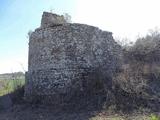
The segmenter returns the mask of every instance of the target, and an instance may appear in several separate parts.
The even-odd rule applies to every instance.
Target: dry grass
[[[150,116],[151,115],[142,115],[144,114],[138,115],[120,115],[117,114],[113,115],[98,115],[94,117],[90,118],[90,120],[152,120]]]

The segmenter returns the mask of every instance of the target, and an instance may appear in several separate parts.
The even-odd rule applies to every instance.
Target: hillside
[[[24,79],[24,75],[25,76],[23,72],[17,72],[13,73],[10,73],[0,74],[0,80],[7,80],[20,79]]]

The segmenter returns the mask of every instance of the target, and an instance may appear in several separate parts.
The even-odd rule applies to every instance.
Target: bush
[[[115,85],[115,86],[119,86],[120,89],[126,93],[131,95],[135,94],[138,98],[142,98],[146,100],[147,101],[151,101],[155,102],[155,103],[151,105],[147,103],[147,106],[150,106],[155,109],[160,109],[160,108],[158,108],[160,100],[160,52],[160,32],[154,31],[156,32],[149,33],[144,37],[138,38],[134,45],[126,48],[124,48],[124,63],[120,72],[114,77],[113,81]]]
[[[149,62],[155,62],[160,60],[160,32],[158,31],[154,31],[153,33],[153,31],[149,33],[144,37],[139,37],[133,46],[132,46],[128,49],[126,49],[126,55],[127,55],[132,59],[140,61]]]

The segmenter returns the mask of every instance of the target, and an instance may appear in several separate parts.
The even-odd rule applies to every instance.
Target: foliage
[[[32,30],[29,30],[27,34],[27,38],[31,38],[30,37],[33,32]]]
[[[152,114],[151,113],[150,120],[160,120],[160,117],[156,115]]]
[[[160,48],[160,31],[156,30],[154,30],[150,31],[145,37],[140,37],[136,40],[135,44],[128,49],[126,49],[126,51],[130,57],[130,59],[135,59],[135,60],[148,62],[159,61],[160,59],[160,54],[159,56],[160,51],[159,46]]]
[[[63,15],[65,20],[66,20],[67,23],[71,23],[72,21],[71,22],[71,17],[68,13],[64,13],[64,15]]]
[[[133,44],[134,43],[127,38],[123,38],[121,39],[117,37],[116,39],[115,37],[115,41],[123,48],[126,49],[130,48]]]
[[[131,96],[135,95],[138,98],[143,100],[144,102],[141,104],[143,107],[145,101],[147,105],[144,107],[148,107],[159,110],[159,106],[157,105],[160,100],[160,68],[159,64],[160,58],[160,32],[158,31],[153,31],[148,33],[145,37],[139,37],[134,45],[129,47],[128,49],[124,49],[124,54],[123,60],[124,58],[124,63],[121,68],[120,73],[119,71],[115,77],[114,75],[113,81],[115,85],[116,86],[117,86],[126,93]],[[134,102],[139,106],[141,102]],[[150,102],[154,103],[152,104],[154,105],[147,104]]]

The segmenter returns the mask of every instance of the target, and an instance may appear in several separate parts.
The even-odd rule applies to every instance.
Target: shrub
[[[160,59],[160,32],[158,31],[153,31],[149,33],[144,37],[139,37],[133,46],[132,46],[128,49],[126,49],[126,55],[127,55],[132,59],[140,61],[148,62],[159,61]]]
[[[148,106],[154,108],[152,109],[160,109],[160,108],[158,108],[159,104],[158,101],[160,101],[160,66],[159,68],[160,62],[160,32],[154,31],[156,32],[149,33],[144,37],[138,38],[134,45],[132,46],[127,47],[127,49],[124,48],[124,63],[120,72],[114,77],[113,81],[115,85],[115,86],[119,86],[120,89],[124,91],[128,94],[132,95],[136,94],[137,98],[143,98],[147,103],[150,101],[155,103],[151,105],[152,104],[145,104]]]

